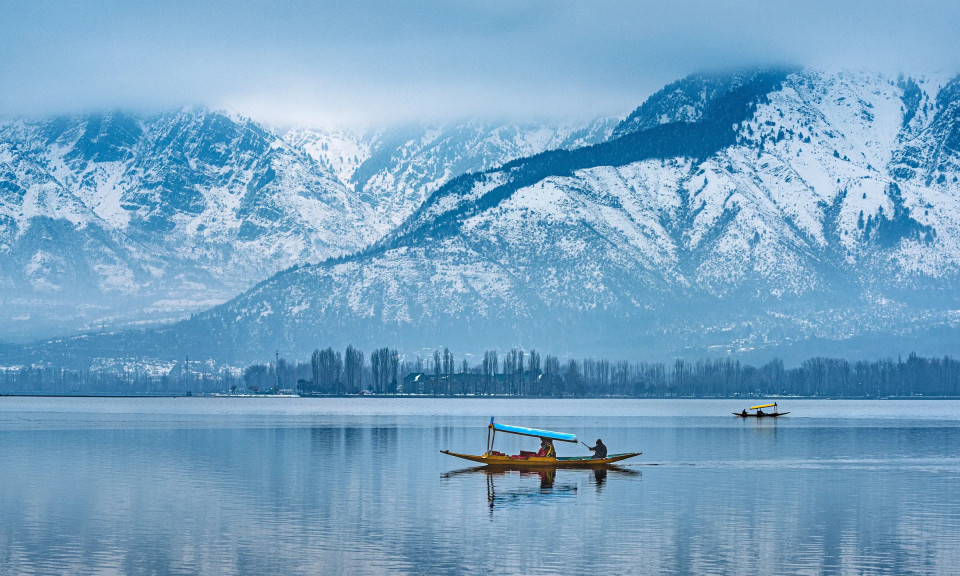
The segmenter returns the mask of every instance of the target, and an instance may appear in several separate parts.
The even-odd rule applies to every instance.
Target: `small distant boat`
[[[766,417],[777,417],[789,414],[789,412],[779,412],[778,409],[777,403],[776,403],[753,406],[740,412],[734,412],[733,414],[740,417],[755,417],[759,418]],[[764,412],[763,409],[771,407],[775,409],[771,412]],[[754,411],[756,412],[748,412],[748,410]]]
[[[539,456],[531,452],[522,452],[518,455],[509,455],[493,450],[496,432],[503,432],[565,442],[577,443],[577,437],[572,434],[494,423],[492,418],[488,426],[487,447],[486,452],[482,455],[474,455],[457,453],[442,449],[442,453],[489,466],[498,466],[514,468],[586,468],[604,466],[640,455],[641,453],[626,453],[609,455],[604,458],[595,458],[588,456],[574,457]]]

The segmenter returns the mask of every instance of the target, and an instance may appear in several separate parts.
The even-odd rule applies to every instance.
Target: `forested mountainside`
[[[893,77],[867,73],[829,73],[805,69],[756,71],[725,76],[695,75],[664,88],[623,121],[607,141],[578,149],[542,152],[490,170],[458,176],[437,190],[406,221],[373,245],[355,254],[282,272],[229,302],[166,329],[45,344],[31,350],[44,357],[83,357],[95,352],[120,355],[137,350],[174,349],[236,361],[260,359],[279,347],[290,357],[305,356],[318,345],[396,346],[406,351],[445,345],[461,350],[479,350],[504,343],[565,353],[660,357],[704,351],[776,350],[788,345],[838,351],[845,343],[868,341],[949,348],[957,333],[960,202],[957,159],[960,148],[960,78]]]
[[[302,129],[275,131],[249,119],[201,109],[186,109],[154,116],[116,113],[0,123],[0,338],[23,340],[85,329],[178,318],[220,303],[281,269],[355,252],[383,235],[415,209],[424,196],[461,171],[485,169],[517,157],[559,146],[577,146],[605,138],[614,127],[610,120],[585,126],[489,125],[467,122],[434,128],[410,127],[354,134],[334,130]]]

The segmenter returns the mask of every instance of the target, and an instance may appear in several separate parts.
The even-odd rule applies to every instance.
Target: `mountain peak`
[[[618,124],[613,133],[614,138],[649,129],[659,125],[675,122],[685,122],[692,123],[700,121],[711,103],[765,76],[784,77],[798,69],[785,67],[777,68],[758,67],[750,69],[724,73],[718,72],[692,74],[668,85],[656,92]]]

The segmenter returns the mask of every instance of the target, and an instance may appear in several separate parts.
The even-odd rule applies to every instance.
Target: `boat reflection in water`
[[[456,470],[443,474],[443,479],[479,474],[485,474],[488,502],[491,512],[496,508],[505,508],[531,504],[548,504],[576,497],[579,485],[577,481],[586,479],[596,487],[597,493],[601,493],[609,475],[629,477],[641,477],[641,471],[611,465],[590,469],[563,469],[561,481],[557,480],[558,468],[554,467],[533,469],[525,467],[496,467],[480,466]],[[519,478],[522,485],[505,488],[502,484],[510,478]],[[499,481],[501,486],[497,487]]]

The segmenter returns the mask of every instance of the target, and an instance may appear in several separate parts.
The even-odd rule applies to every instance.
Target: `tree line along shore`
[[[457,359],[448,349],[438,349],[426,357],[403,359],[397,349],[379,348],[368,354],[350,345],[342,352],[328,348],[315,350],[308,361],[289,361],[278,356],[273,363],[255,364],[242,369],[185,358],[151,370],[135,362],[105,368],[77,370],[48,366],[0,367],[0,395],[120,395],[252,394],[349,395],[353,394],[581,398],[626,397],[647,398],[796,396],[818,398],[960,397],[960,362],[950,357],[922,357],[915,354],[895,359],[853,361],[817,356],[789,369],[777,358],[757,367],[731,358],[690,360],[678,359],[670,363],[615,361],[601,358],[565,359],[531,350],[486,351],[472,363],[466,358]]]

